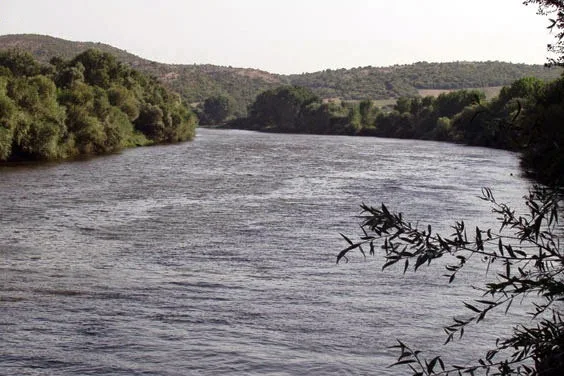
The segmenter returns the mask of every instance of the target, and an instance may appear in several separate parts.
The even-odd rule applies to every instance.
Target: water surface
[[[447,231],[453,220],[463,219],[471,223],[491,222],[488,205],[476,198],[483,186],[492,187],[501,201],[518,203],[529,184],[519,176],[517,155],[502,151],[431,142],[371,138],[266,134],[241,131],[199,129],[196,141],[184,144],[127,150],[121,154],[62,164],[0,168],[0,375],[212,375],[223,374],[292,375],[363,374],[386,375],[404,374],[403,369],[387,368],[397,354],[388,348],[397,337],[431,351],[443,350],[459,363],[479,355],[501,327],[493,320],[469,335],[466,343],[442,349],[442,328],[473,292],[466,284],[481,282],[484,273],[474,269],[462,275],[459,283],[448,286],[439,267],[403,276],[400,270],[381,271],[382,259],[353,255],[350,263],[335,265],[335,254],[346,245],[338,232],[352,236],[360,234],[357,218],[361,202],[377,205],[383,202],[416,221]]]

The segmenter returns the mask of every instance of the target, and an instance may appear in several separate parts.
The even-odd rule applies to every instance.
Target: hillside
[[[508,85],[521,77],[532,76],[547,80],[554,79],[560,76],[561,68],[548,69],[541,65],[514,64],[501,62],[468,62],[434,63],[421,62],[408,65],[399,65],[388,67],[362,67],[350,69],[327,70],[319,72],[296,75],[278,75],[255,69],[236,68],[210,65],[176,65],[159,63],[147,60],[107,44],[88,42],[75,42],[48,36],[25,34],[0,36],[0,49],[18,48],[30,52],[39,60],[46,63],[54,56],[69,59],[91,47],[115,55],[118,59],[145,73],[153,75],[181,95],[189,103],[201,102],[212,95],[227,94],[234,98],[236,105],[236,112],[240,115],[244,114],[247,107],[260,92],[282,85],[299,85],[309,88],[322,98],[337,98],[349,100],[370,99],[385,99],[408,95],[417,95],[419,89],[452,89],[488,87]]]
[[[239,112],[245,113],[247,104],[251,102],[259,92],[290,82],[280,76],[254,69],[235,68],[209,65],[180,65],[159,63],[144,59],[128,52],[106,44],[90,42],[75,42],[49,36],[30,34],[0,35],[0,50],[17,48],[29,52],[40,62],[48,63],[52,57],[58,56],[64,59],[70,59],[82,52],[92,48],[113,54],[119,61],[123,62],[144,73],[152,75],[177,92],[189,103],[200,102],[211,96],[219,94],[228,94],[232,96],[237,104]]]
[[[562,72],[561,68],[547,68],[542,65],[515,64],[495,61],[486,62],[464,62],[432,63],[422,62],[406,65],[397,65],[389,67],[362,67],[350,69],[328,70],[319,72],[287,76],[293,84],[310,88],[323,98],[360,99],[370,98],[375,99],[392,98],[408,95],[416,95],[418,90],[429,89],[451,90],[456,89],[492,87],[509,85],[516,80],[525,77],[530,76],[546,80],[552,80],[558,78]]]

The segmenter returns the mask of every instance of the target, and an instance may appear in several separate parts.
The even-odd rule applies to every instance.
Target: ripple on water
[[[0,374],[37,375],[183,375],[252,374],[262,375],[397,374],[397,370],[386,368],[397,355],[389,348],[398,336],[433,351],[436,343],[442,343],[441,324],[457,313],[458,303],[473,293],[462,284],[446,286],[436,276],[444,273],[437,268],[404,276],[399,269],[381,273],[381,259],[352,256],[350,264],[335,265],[335,255],[344,245],[339,233],[358,234],[359,205],[363,202],[403,210],[405,215],[444,230],[453,218],[480,221],[490,213],[475,197],[483,185],[492,187],[503,202],[517,202],[527,189],[527,182],[519,177],[517,156],[508,152],[436,143],[370,138],[283,135],[200,129],[195,142],[170,146],[133,149],[117,155],[70,163],[3,169],[0,184],[0,306]],[[469,336],[473,341],[446,351],[456,360],[481,355],[483,339]],[[476,269],[460,277],[477,281],[484,276]],[[489,327],[495,333],[502,329],[493,321]]]

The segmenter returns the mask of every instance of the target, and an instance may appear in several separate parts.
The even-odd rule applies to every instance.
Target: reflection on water
[[[482,186],[492,187],[501,201],[516,202],[527,192],[527,182],[519,177],[517,156],[508,152],[437,143],[369,138],[264,134],[250,132],[200,129],[194,143],[129,150],[122,154],[63,164],[0,168],[0,375],[133,375],[179,375],[258,374],[262,375],[401,374],[401,369],[386,369],[396,354],[388,348],[398,336],[433,351],[444,341],[440,325],[457,313],[463,299],[472,293],[463,283],[482,278],[481,271],[467,272],[455,286],[448,286],[441,279],[442,269],[434,268],[405,276],[398,271],[381,272],[381,260],[353,257],[350,264],[335,265],[335,255],[344,245],[338,233],[358,234],[357,216],[361,202],[378,205],[382,202],[416,220],[446,230],[454,218],[481,223],[489,214],[489,208],[476,198]],[[492,321],[485,332],[469,335],[470,342],[447,349],[454,359],[462,360],[481,355],[482,347],[499,330]]]

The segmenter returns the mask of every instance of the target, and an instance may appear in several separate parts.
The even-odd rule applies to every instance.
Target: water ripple
[[[389,348],[398,336],[434,351],[436,343],[444,342],[440,326],[458,311],[459,303],[474,292],[463,283],[448,286],[435,276],[444,273],[437,267],[412,275],[403,275],[400,270],[381,273],[381,260],[354,256],[348,265],[335,265],[335,254],[344,245],[338,233],[357,234],[360,203],[386,204],[438,229],[448,229],[451,220],[484,221],[490,210],[475,198],[482,186],[491,186],[503,202],[517,202],[527,189],[527,182],[519,177],[517,156],[508,152],[439,143],[370,138],[282,135],[200,129],[195,142],[170,146],[133,149],[117,155],[76,162],[0,169],[0,308],[0,374],[5,375],[251,375],[319,375],[398,374],[399,370],[386,368],[396,357]],[[504,328],[492,321],[489,333],[469,334],[470,342],[446,350],[453,359],[463,360],[480,355],[484,345]],[[460,277],[470,283],[484,278],[477,268]]]

